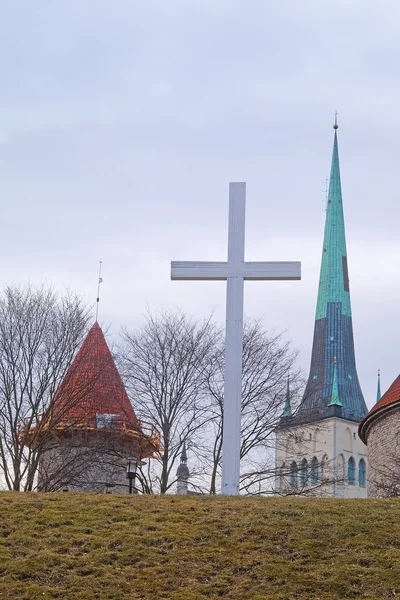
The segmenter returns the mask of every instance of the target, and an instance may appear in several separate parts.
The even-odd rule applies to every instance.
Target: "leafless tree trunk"
[[[23,423],[25,432],[40,422],[40,416],[48,411],[52,399],[86,331],[89,319],[89,312],[80,298],[69,292],[60,297],[51,289],[28,287],[24,289],[7,287],[0,299],[0,472],[8,489],[18,491],[28,491],[33,489],[39,461],[48,441],[45,436],[38,436],[35,444],[27,446],[21,434],[21,428]]]
[[[215,347],[219,343],[220,331],[208,320],[200,323],[189,318],[180,312],[170,313],[148,314],[145,325],[139,330],[133,333],[123,329],[119,357],[120,369],[125,379],[127,388],[134,401],[135,409],[139,417],[154,424],[160,433],[163,450],[159,455],[161,468],[160,472],[156,477],[159,490],[164,495],[175,481],[175,468],[185,441],[190,440],[192,444],[201,436],[205,426],[212,416],[210,412],[210,399],[205,388],[205,376],[213,372],[212,358],[215,353]]]

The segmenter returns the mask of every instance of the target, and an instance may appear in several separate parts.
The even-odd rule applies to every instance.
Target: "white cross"
[[[239,495],[241,416],[242,368],[244,280],[301,280],[301,262],[244,262],[245,238],[245,205],[246,183],[230,183],[229,200],[228,262],[191,262],[171,261],[171,280],[227,280],[225,360],[223,440],[222,467],[222,494]]]

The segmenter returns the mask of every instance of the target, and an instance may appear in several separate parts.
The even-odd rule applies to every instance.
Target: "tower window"
[[[362,488],[366,486],[366,464],[364,460],[365,459],[360,459],[359,463],[358,472],[358,476],[359,484]]]
[[[297,487],[298,485],[298,467],[296,462],[294,460],[291,465],[290,474],[290,482],[292,487]]]
[[[355,485],[356,473],[355,465],[355,461],[353,457],[350,457],[348,461],[348,483],[351,485]]]
[[[301,482],[302,486],[305,486],[307,484],[309,475],[308,470],[308,463],[306,459],[304,458],[301,463]]]
[[[99,428],[111,427],[113,424],[115,419],[119,417],[119,415],[118,414],[98,413],[96,415],[96,427]]]
[[[318,481],[318,461],[316,457],[313,457],[312,461],[311,462],[311,482],[312,484],[316,484]]]
[[[343,455],[342,454],[338,456],[337,461],[337,479],[338,481],[343,483],[345,479],[344,467],[345,463]]]
[[[349,280],[348,273],[347,256],[342,256],[342,261],[343,277],[343,281],[344,291],[350,292],[349,291]]]

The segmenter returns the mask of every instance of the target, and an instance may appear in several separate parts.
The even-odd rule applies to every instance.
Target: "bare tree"
[[[67,292],[61,297],[52,289],[28,287],[24,289],[7,287],[0,299],[0,472],[8,489],[17,491],[32,490],[40,458],[46,446],[46,439],[38,435],[34,444],[26,445],[24,434],[39,423],[42,415],[48,411],[55,393],[73,357],[85,334],[90,316],[87,308],[77,295]]]
[[[265,464],[269,458],[269,473],[272,478],[273,466],[274,434],[283,410],[288,374],[290,373],[292,396],[294,402],[303,383],[300,372],[296,367],[297,352],[292,350],[289,342],[283,340],[283,335],[269,332],[264,329],[261,322],[247,320],[244,325],[241,421],[241,454],[242,466],[247,466],[241,477],[241,489],[246,492],[251,488],[250,483],[259,477],[260,472],[264,473],[263,480],[266,481]],[[208,374],[206,383],[212,402],[213,417],[209,427],[212,443],[210,461],[212,465],[209,491],[212,495],[216,493],[222,455],[223,431],[223,389],[224,367],[224,345],[222,339],[215,351],[211,369]]]
[[[148,314],[145,325],[136,332],[130,332],[124,329],[119,354],[120,369],[124,376],[127,388],[134,402],[135,409],[139,417],[154,424],[161,436],[162,451],[159,455],[161,470],[156,476],[157,486],[162,494],[166,493],[176,480],[174,466],[179,458],[184,442],[189,440],[192,446],[204,433],[205,425],[213,416],[210,410],[210,398],[205,385],[205,378],[213,372],[212,359],[220,339],[220,331],[212,324],[210,319],[203,322],[196,321],[179,312]],[[146,486],[152,488],[151,484],[148,480]]]

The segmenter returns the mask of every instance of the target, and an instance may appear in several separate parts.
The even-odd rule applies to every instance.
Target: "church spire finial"
[[[336,110],[334,114],[335,120],[333,127],[336,131],[337,130],[339,126],[338,125],[337,121],[338,113]]]
[[[380,375],[380,369],[378,369],[378,378],[377,389],[377,393],[376,402],[378,402],[380,400],[381,396],[381,392]]]
[[[187,464],[187,454],[186,445],[186,441],[185,439],[183,446],[183,448],[181,454],[181,463]]]

